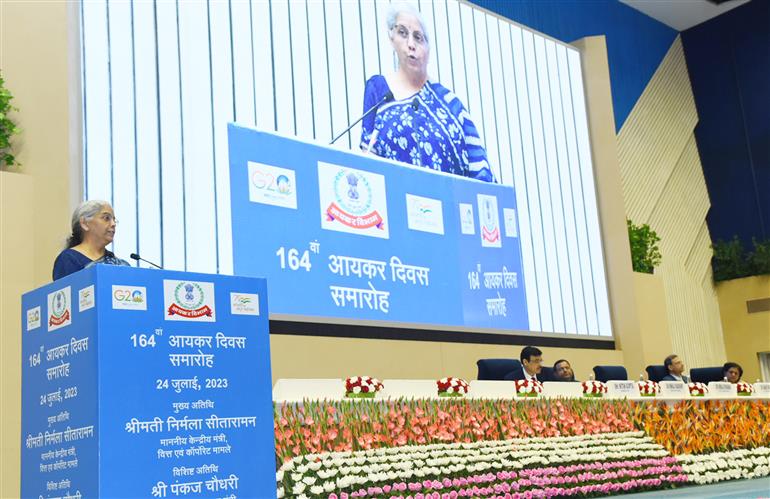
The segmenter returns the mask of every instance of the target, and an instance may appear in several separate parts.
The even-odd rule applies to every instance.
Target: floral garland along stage
[[[656,402],[632,404],[624,401],[532,399],[525,402],[457,399],[368,402],[314,402],[276,408],[277,482],[280,497],[312,498],[396,497],[417,499],[463,497],[519,497],[596,496],[619,492],[664,489],[687,483],[709,483],[723,480],[769,476],[770,434],[763,430],[770,422],[770,403],[757,401],[686,401],[672,407]],[[519,427],[516,438],[501,438],[514,420]],[[680,422],[688,417],[701,422],[688,430]],[[674,425],[681,429],[677,434],[686,444],[670,441]],[[733,443],[733,451],[724,441],[724,432]],[[350,439],[348,446],[330,440]],[[535,437],[546,430],[550,437]],[[609,416],[612,424],[601,420]],[[628,431],[635,427],[644,431]]]

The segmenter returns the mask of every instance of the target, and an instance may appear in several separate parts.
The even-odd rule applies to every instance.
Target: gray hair
[[[83,202],[77,207],[73,213],[71,221],[71,228],[72,232],[67,241],[67,248],[71,248],[79,244],[83,241],[83,231],[80,224],[81,220],[89,221],[99,214],[105,206],[111,206],[108,202],[100,200],[88,200]]]
[[[404,2],[392,2],[389,7],[386,18],[388,33],[395,27],[397,19],[400,14],[409,14],[415,17],[419,23],[428,45],[430,45],[430,37],[426,27],[426,24],[420,12],[412,4]]]

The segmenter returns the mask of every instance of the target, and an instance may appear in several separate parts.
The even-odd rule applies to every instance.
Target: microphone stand
[[[163,269],[162,267],[154,263],[142,258],[136,253],[130,253],[130,258],[138,262],[142,261],[158,269]]]
[[[359,118],[338,135],[331,141],[329,145],[333,145],[338,139],[350,131],[350,130],[367,116],[374,111],[380,106],[385,103],[393,99],[393,95],[391,91],[388,91],[382,99],[369,109]]]

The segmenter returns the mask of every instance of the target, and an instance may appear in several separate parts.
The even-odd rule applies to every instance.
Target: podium
[[[23,295],[22,304],[22,364],[21,495],[26,498],[118,497],[276,497],[275,460],[266,280],[262,279],[95,265]]]

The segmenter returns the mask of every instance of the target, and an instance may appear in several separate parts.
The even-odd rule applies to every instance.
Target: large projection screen
[[[121,222],[113,250],[122,257],[134,251],[168,269],[230,274],[233,270],[227,132],[229,121],[324,144],[362,114],[364,82],[372,75],[393,71],[396,62],[386,31],[387,0],[120,1],[81,1],[84,197],[111,201]],[[455,0],[424,0],[412,2],[425,18],[431,46],[430,77],[456,92],[477,124],[495,175],[503,185],[515,186],[530,331],[544,335],[612,340],[612,330],[579,52],[573,47],[523,27],[466,2]],[[358,147],[359,126],[336,144],[342,148]]]

